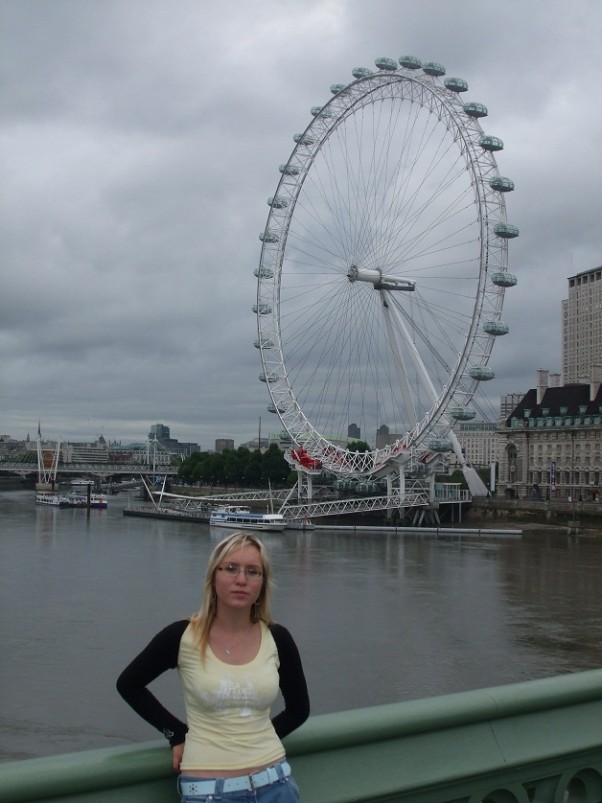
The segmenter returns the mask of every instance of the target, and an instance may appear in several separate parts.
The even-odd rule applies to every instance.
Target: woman
[[[302,724],[309,716],[309,697],[299,653],[290,633],[272,620],[270,612],[272,577],[269,560],[262,543],[250,534],[235,532],[218,544],[209,558],[201,610],[189,619],[173,623],[160,632],[121,674],[117,682],[118,691],[139,715],[163,732],[172,747],[172,764],[179,777],[181,803],[192,803],[218,795],[238,802],[293,803],[299,800],[298,790],[287,761],[281,739]],[[178,668],[183,688],[187,725],[166,710],[146,687],[167,668]],[[270,707],[281,689],[285,708],[270,721]]]

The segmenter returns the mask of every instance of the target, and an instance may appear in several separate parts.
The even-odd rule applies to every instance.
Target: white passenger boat
[[[235,529],[246,529],[266,531],[283,531],[286,526],[286,522],[284,518],[281,514],[273,513],[267,513],[263,514],[250,511],[248,508],[235,506],[220,506],[212,511],[210,515],[210,525]]]
[[[38,490],[40,491],[36,491],[36,503],[48,506],[57,507],[69,507],[69,500],[64,496],[54,491]]]
[[[87,494],[77,493],[72,492],[66,497],[69,507],[88,507],[88,501]],[[90,493],[90,508],[108,508],[108,499],[106,495],[97,493]]]

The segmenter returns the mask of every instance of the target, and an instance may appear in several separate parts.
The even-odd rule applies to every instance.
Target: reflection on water
[[[549,534],[536,537],[443,537],[316,530],[310,533],[265,534],[278,582],[273,606],[276,618],[291,629],[300,647],[309,681],[313,714],[448,693],[602,666],[602,543]],[[56,510],[34,506],[32,491],[0,493],[0,637],[2,641],[0,759],[41,755],[156,738],[157,734],[133,715],[113,690],[117,673],[159,628],[198,609],[205,564],[211,548],[225,535],[204,525],[123,517],[124,497],[112,497],[108,511]],[[153,686],[166,703],[181,712],[177,676],[172,672]]]
[[[504,550],[501,555],[504,562],[503,589],[509,604],[517,608],[513,629],[518,642],[550,655],[563,671],[574,671],[573,667],[599,668],[602,664],[602,607],[601,560],[602,536],[597,544],[584,545],[579,539],[546,535],[537,538],[523,539],[520,550]]]

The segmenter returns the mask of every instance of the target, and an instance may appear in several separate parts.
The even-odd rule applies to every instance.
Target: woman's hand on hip
[[[172,746],[172,767],[175,772],[179,772],[182,758],[183,757],[184,743]]]

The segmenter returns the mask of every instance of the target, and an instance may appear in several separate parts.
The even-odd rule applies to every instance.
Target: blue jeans
[[[180,786],[180,782],[195,782],[201,779],[182,774],[178,781],[178,790],[180,794],[180,803],[202,803],[220,801],[224,803],[299,803],[300,797],[297,785],[292,775],[285,777],[280,777],[272,783],[253,789],[246,789],[234,791],[224,791],[223,787],[224,779],[202,779],[204,780],[214,781],[215,788],[208,794],[200,793],[183,793]]]

